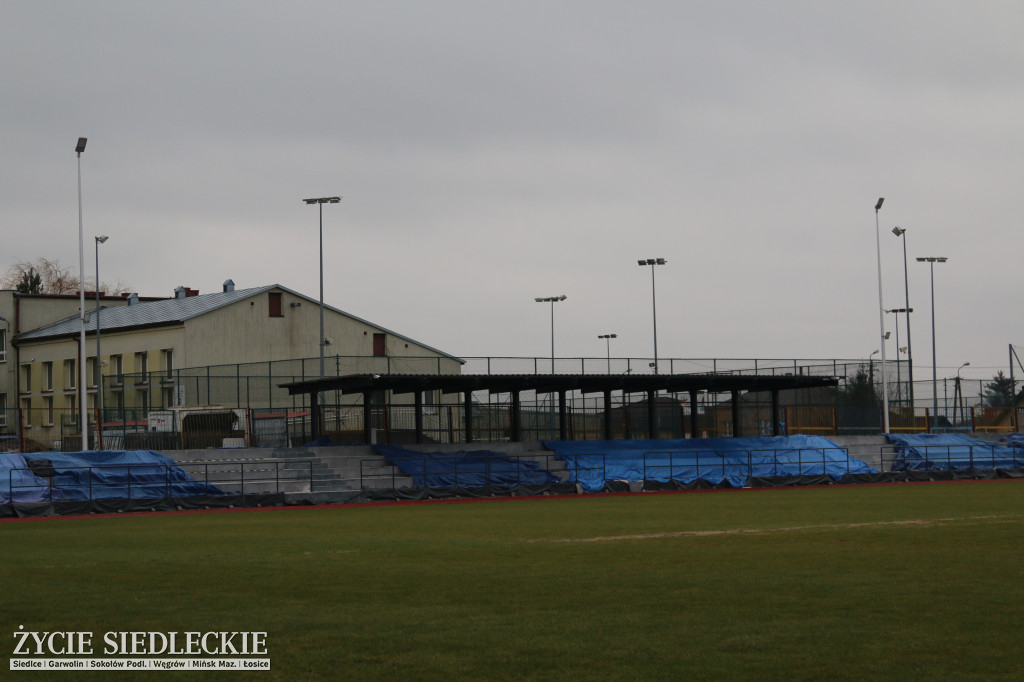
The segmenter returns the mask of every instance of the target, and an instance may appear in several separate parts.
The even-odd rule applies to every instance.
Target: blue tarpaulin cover
[[[48,481],[35,475],[29,468],[24,456],[19,453],[0,454],[0,504],[19,503],[31,503],[42,502],[51,500]],[[62,498],[59,492],[55,492],[53,500],[59,502]]]
[[[170,458],[154,451],[135,450],[131,451],[94,451],[70,453],[60,452],[39,453],[35,458],[49,460],[53,468],[53,501],[81,501],[103,499],[158,499],[166,497],[189,497],[225,494],[215,486],[196,481]],[[51,500],[48,480],[37,478],[44,500]]]
[[[408,450],[397,446],[376,445],[373,450],[386,458],[404,473],[412,477],[415,486],[476,488],[485,486],[512,487],[519,485],[543,485],[560,482],[557,478],[534,461],[509,457],[502,453],[487,450],[448,452],[421,452]]]
[[[589,491],[602,490],[606,482],[613,480],[693,483],[698,479],[717,485],[727,482],[733,487],[744,487],[749,477],[812,476],[828,475],[837,480],[850,473],[878,473],[863,462],[850,457],[846,451],[828,439],[818,436],[795,435],[786,437],[715,438],[709,439],[585,441],[545,441],[544,445],[565,461],[573,480]]]
[[[889,440],[897,449],[897,455],[892,464],[892,471],[937,471],[983,469],[1015,469],[1024,468],[1024,442],[1016,445],[1008,439],[1006,446],[974,438],[964,434],[950,433],[946,434],[889,434]]]

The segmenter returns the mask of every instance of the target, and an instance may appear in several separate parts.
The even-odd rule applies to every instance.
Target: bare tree
[[[78,293],[80,286],[80,281],[78,275],[55,259],[51,260],[41,256],[32,262],[22,262],[12,265],[0,279],[0,289],[16,289],[25,293],[37,293],[57,295]],[[119,281],[113,286],[102,284],[99,288],[108,295],[119,295],[128,291],[128,286]],[[86,280],[86,289],[92,289],[94,284]]]

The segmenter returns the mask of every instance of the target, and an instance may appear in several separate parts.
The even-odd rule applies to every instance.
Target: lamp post
[[[606,340],[607,363],[607,370],[608,374],[611,374],[610,363],[610,339],[617,338],[617,334],[610,334],[598,335],[598,338]]]
[[[80,136],[75,149],[77,157],[79,231],[80,317],[79,368],[79,397],[80,419],[82,439],[82,451],[89,451],[88,436],[86,376],[86,355],[85,348],[86,326],[85,295],[84,246],[82,208],[81,155],[86,146],[87,138]]]
[[[876,219],[876,242],[878,286],[881,362],[881,378],[883,402],[883,433],[888,434],[889,430],[888,397],[887,392],[886,365],[884,317],[884,310],[882,290],[882,280],[879,221],[879,213],[884,201],[884,197],[878,199],[875,207]]]
[[[935,316],[934,279],[934,266],[935,262],[944,263],[948,260],[946,257],[917,257],[917,262],[929,262],[930,272],[931,298],[931,317],[932,339],[933,360],[932,364],[933,368],[933,414],[932,418],[937,425],[938,412],[936,351]]]
[[[655,278],[655,265],[663,265],[667,263],[667,260],[663,258],[638,259],[638,265],[642,267],[651,266],[652,286],[652,305],[653,327],[654,362],[653,366],[655,375],[658,373],[657,327],[656,320],[656,301]]]
[[[320,378],[325,378],[325,351],[324,312],[323,242],[323,229],[322,208],[325,203],[335,204],[340,202],[340,196],[304,199],[305,203],[311,205],[315,204],[319,206],[319,346]]]
[[[96,340],[95,381],[97,388],[98,432],[98,444],[101,445],[103,413],[103,396],[102,373],[100,317],[100,284],[98,250],[99,245],[104,243],[110,238],[106,235],[94,236],[95,246],[96,284],[96,303],[95,308]]]
[[[910,406],[914,408],[914,390],[912,349],[910,319],[910,313],[914,311],[909,305],[909,292],[906,245],[905,228],[897,227],[893,227],[892,233],[898,237],[902,237],[903,249],[903,255],[905,275],[905,304],[904,311],[906,311],[908,371],[909,396]]]
[[[960,421],[962,423],[964,419],[963,410],[963,395],[961,385],[960,371],[965,367],[970,365],[970,362],[965,362],[958,368],[956,376],[956,393],[958,400]]]
[[[873,394],[875,389],[874,388],[874,362],[873,357],[881,351],[876,349],[869,354],[869,381],[871,388]],[[874,396],[872,394],[872,403],[873,405]]]
[[[896,308],[885,312],[894,314],[894,320],[896,333],[897,363],[897,400],[902,400],[901,387],[901,378],[899,354],[902,350],[899,344],[899,319],[898,315],[901,313],[908,313],[913,312],[913,309]],[[909,334],[909,324],[908,326],[908,336]],[[909,344],[907,348],[909,354]],[[912,407],[912,398],[911,405]]]
[[[535,302],[549,302],[551,307],[551,373],[555,374],[555,361],[554,338],[554,315],[553,313],[554,303],[566,300],[567,296],[563,294],[563,295],[551,297],[539,297],[535,298]]]

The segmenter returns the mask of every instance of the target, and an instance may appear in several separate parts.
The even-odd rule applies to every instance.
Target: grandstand
[[[959,433],[836,438],[803,435],[741,438],[520,442],[486,450],[468,449],[466,445],[311,445],[299,448],[215,448],[168,451],[112,451],[0,455],[0,516],[282,505],[333,504],[384,500],[635,492],[713,488],[731,489],[788,485],[824,485],[1012,477],[1024,477],[1024,442],[1018,433],[1000,441],[972,438]]]

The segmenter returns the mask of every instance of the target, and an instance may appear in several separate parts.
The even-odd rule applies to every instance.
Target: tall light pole
[[[652,304],[653,326],[654,364],[654,373],[658,375],[658,359],[657,340],[656,307],[655,272],[654,265],[663,265],[667,263],[667,260],[663,258],[638,259],[638,265],[642,267],[651,266],[652,288]]]
[[[963,412],[963,395],[961,385],[960,371],[965,367],[970,365],[970,362],[964,362],[958,369],[956,375],[956,394],[958,399],[959,411],[959,417],[962,424],[964,419]]]
[[[899,344],[899,322],[898,315],[901,313],[908,313],[913,312],[913,309],[895,308],[897,309],[887,310],[885,312],[894,314],[894,320],[896,335],[897,361],[897,381],[898,399],[901,399],[901,380],[899,354],[901,352],[901,348]],[[909,355],[909,344],[907,350]],[[908,336],[909,334],[909,324],[908,326]],[[912,405],[912,398],[911,400],[911,407]]]
[[[553,311],[555,302],[560,302],[566,300],[567,296],[563,294],[563,295],[551,297],[539,297],[535,298],[535,302],[549,302],[551,309],[551,373],[555,374],[555,360],[554,337],[554,316]]]
[[[98,424],[97,439],[98,449],[102,449],[103,394],[102,375],[101,342],[100,315],[100,284],[98,250],[99,245],[104,243],[110,238],[105,235],[95,236],[96,290],[95,294],[96,298],[95,315],[96,341],[95,378],[97,389],[97,396]]]
[[[876,241],[878,285],[881,361],[881,378],[883,402],[883,433],[888,434],[889,430],[888,397],[887,392],[886,363],[883,295],[882,294],[882,278],[879,222],[879,211],[883,204],[884,197],[878,199],[875,207],[876,219]]]
[[[903,247],[903,253],[905,276],[905,305],[907,333],[908,377],[910,406],[914,408],[914,390],[912,348],[910,321],[910,313],[914,311],[909,305],[909,292],[906,245],[905,228],[898,227],[894,227],[892,231],[897,237],[902,237]]]
[[[932,364],[933,370],[933,414],[932,418],[937,425],[938,412],[937,385],[937,373],[935,331],[935,308],[934,285],[934,265],[936,262],[943,263],[949,260],[945,257],[917,257],[917,262],[925,262],[929,263],[930,271],[931,297],[931,319],[933,360]]]
[[[610,334],[598,335],[598,338],[606,340],[607,363],[607,370],[608,374],[611,374],[610,363],[610,339],[617,338],[617,334]]]
[[[86,329],[84,247],[81,171],[80,157],[86,146],[87,138],[79,137],[75,150],[77,155],[78,177],[79,246],[80,284],[80,332],[79,355],[79,397],[80,419],[82,439],[82,451],[89,451],[88,437],[86,375],[86,351],[85,347]]]
[[[324,292],[323,259],[323,229],[322,208],[325,203],[335,204],[340,202],[341,196],[303,199],[306,204],[319,204],[319,346],[320,378],[325,378],[325,342],[324,319]]]

